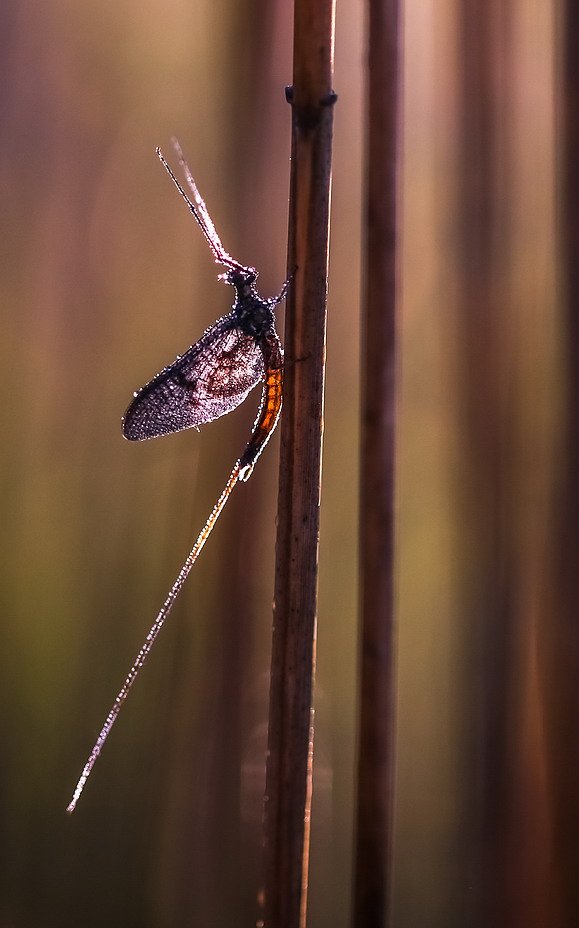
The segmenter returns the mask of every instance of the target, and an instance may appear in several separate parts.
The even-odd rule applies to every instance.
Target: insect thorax
[[[233,308],[239,322],[240,327],[244,334],[254,336],[257,340],[266,333],[273,325],[273,310],[270,302],[262,299],[255,292],[247,296],[240,297],[238,293],[238,298]]]

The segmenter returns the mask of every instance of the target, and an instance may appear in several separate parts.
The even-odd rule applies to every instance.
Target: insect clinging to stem
[[[227,269],[218,277],[236,289],[232,310],[207,329],[198,341],[136,393],[123,418],[122,429],[124,437],[132,441],[153,438],[210,422],[236,408],[259,382],[263,383],[261,405],[247,446],[233,468],[224,488],[173,584],[116,698],[84,767],[67,810],[73,812],[95,763],[137,676],[146,661],[154,643],[184,583],[237,482],[248,480],[258,458],[277,425],[282,406],[283,352],[275,324],[274,308],[284,300],[291,278],[287,279],[278,295],[267,300],[259,296],[256,286],[258,274],[255,268],[241,264],[225,250],[178,142],[172,141],[192,197],[188,196],[161,151],[157,149],[158,156],[201,229],[217,263]]]

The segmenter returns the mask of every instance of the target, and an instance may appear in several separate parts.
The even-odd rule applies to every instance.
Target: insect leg
[[[280,291],[278,295],[270,299],[269,303],[273,306],[276,306],[285,300],[290,285],[294,277],[298,267],[294,267],[294,269],[292,272],[284,282]]]
[[[199,213],[204,223],[206,232],[211,239],[215,247],[215,251],[219,253],[221,257],[221,263],[241,268],[242,267],[225,249],[216,230],[212,219],[209,213],[204,200],[200,193],[189,166],[185,158],[179,142],[174,136],[172,142],[176,154],[192,194]]]

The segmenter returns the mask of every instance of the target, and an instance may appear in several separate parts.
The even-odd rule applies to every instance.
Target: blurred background
[[[3,400],[1,469],[0,782],[0,928],[224,926],[254,924],[259,880],[274,553],[278,438],[271,441],[248,485],[239,486],[190,579],[71,819],[64,812],[89,749],[145,633],[247,439],[260,397],[255,393],[234,413],[200,430],[138,445],[122,441],[119,421],[134,391],[190,344],[231,304],[205,243],[154,154],[159,144],[171,159],[170,137],[178,135],[226,248],[259,269],[262,294],[277,294],[285,275],[290,113],[282,88],[291,82],[292,13],[289,2],[92,2],[3,0],[0,10],[0,185],[2,201],[0,388]],[[546,702],[550,677],[542,659],[551,614],[553,501],[562,459],[564,319],[556,269],[556,10],[552,3],[406,0],[405,30],[398,474],[398,764],[394,913],[396,926],[555,925],[559,892]],[[350,910],[356,706],[358,376],[364,53],[362,7],[348,0],[337,7],[335,144],[330,267],[313,818],[309,924],[345,928]]]

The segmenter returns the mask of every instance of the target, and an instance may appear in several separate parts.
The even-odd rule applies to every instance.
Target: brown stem
[[[294,81],[292,93],[292,167],[290,191],[288,268],[291,274],[296,269],[288,299],[285,336],[286,354],[286,378],[282,421],[269,734],[265,815],[265,922],[268,928],[296,928],[305,924],[311,787],[312,697],[314,675],[325,341],[331,157],[334,97],[332,93],[334,16],[334,0],[296,0],[294,23]]]
[[[563,386],[562,457],[556,493],[552,547],[551,575],[544,613],[540,654],[546,690],[546,719],[549,749],[548,761],[553,809],[553,831],[555,884],[554,891],[560,912],[560,922],[553,916],[552,925],[579,925],[578,837],[579,832],[579,691],[577,683],[579,675],[579,293],[579,183],[577,167],[579,152],[579,8],[570,0],[562,4],[560,40],[561,121],[560,126],[561,179],[559,190],[559,219],[561,242],[560,271],[564,303],[562,344],[564,371]]]
[[[380,928],[390,923],[390,894],[394,760],[394,649],[393,582],[396,320],[396,282],[398,230],[396,203],[399,138],[400,63],[399,0],[370,0],[368,8],[367,157],[365,284],[362,361],[362,420],[360,497],[360,561],[362,600],[360,727],[358,752],[357,827],[355,858],[354,923],[357,928]]]

